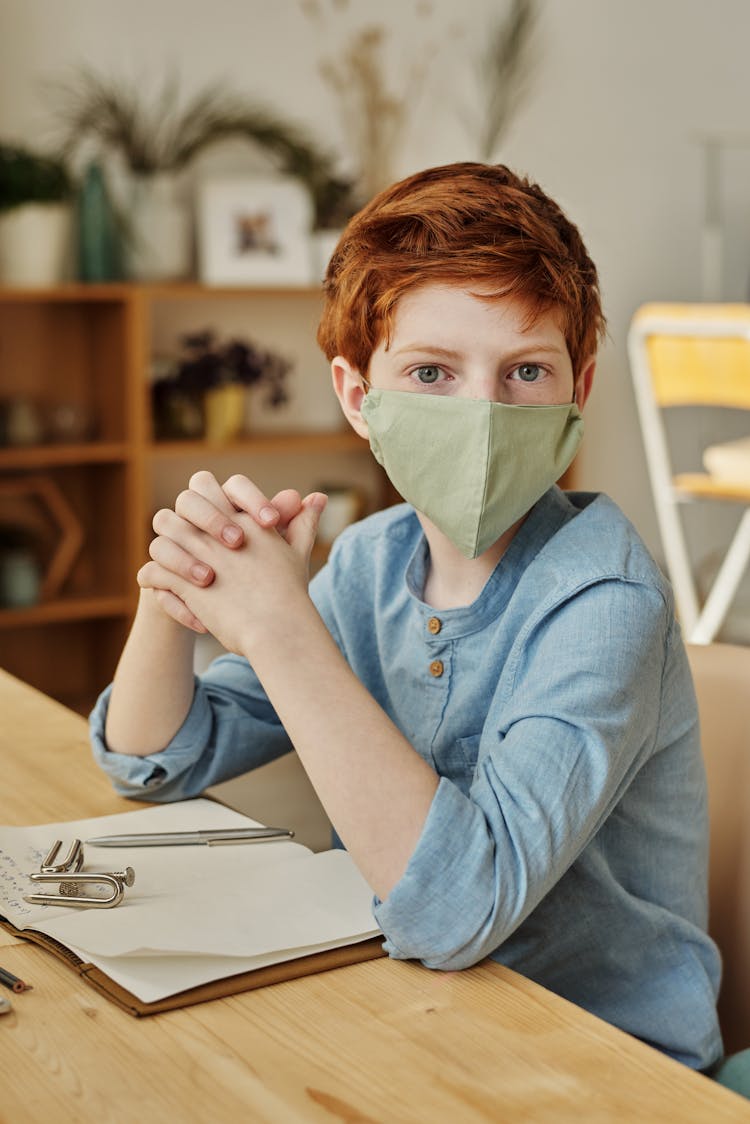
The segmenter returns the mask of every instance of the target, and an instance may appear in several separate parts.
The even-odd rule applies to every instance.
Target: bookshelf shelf
[[[271,289],[209,288],[199,284],[68,284],[43,289],[0,287],[0,406],[20,397],[32,403],[42,418],[61,405],[72,407],[88,424],[91,440],[20,445],[0,444],[0,482],[44,476],[62,495],[85,532],[83,549],[58,597],[21,608],[0,608],[0,666],[60,700],[75,698],[80,709],[86,709],[112,674],[137,600],[135,574],[145,558],[152,512],[163,503],[155,494],[162,476],[180,472],[180,481],[201,464],[231,461],[231,471],[252,471],[253,458],[268,458],[286,474],[286,458],[306,458],[328,480],[327,458],[340,458],[344,486],[358,457],[370,462],[368,443],[345,429],[313,417],[310,430],[291,425],[288,430],[258,431],[224,446],[203,441],[153,441],[149,383],[151,360],[183,327],[230,312],[252,335],[264,340],[264,331],[276,332],[273,345],[294,352],[301,380],[318,379],[325,371],[313,339],[321,298],[319,287]],[[14,523],[17,511],[4,500],[0,488],[0,532]],[[388,501],[379,475],[374,486],[374,507]],[[311,409],[331,391],[323,382],[310,400]]]

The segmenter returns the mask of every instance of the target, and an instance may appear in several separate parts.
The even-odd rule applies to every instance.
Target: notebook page
[[[0,827],[0,913],[19,928],[34,928],[62,942],[82,959],[93,963],[144,1001],[151,1001],[226,976],[366,939],[379,933],[371,912],[372,893],[346,852],[330,851],[315,855],[306,848],[288,841],[216,847],[99,848],[85,845],[85,870],[111,870],[134,866],[137,880],[118,907],[103,910],[31,905],[21,899],[33,887],[28,878],[55,839],[62,839],[64,852],[72,839],[125,832],[182,830],[260,825],[237,812],[209,800],[194,800],[70,823],[18,828]],[[36,887],[46,893],[55,887]]]

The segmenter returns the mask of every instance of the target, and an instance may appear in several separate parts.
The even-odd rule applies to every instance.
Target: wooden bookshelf
[[[48,289],[0,289],[0,401],[21,397],[33,403],[42,418],[57,406],[70,406],[88,423],[85,438],[48,440],[32,445],[0,445],[0,483],[42,475],[61,492],[83,531],[84,545],[57,595],[29,606],[0,608],[0,666],[76,709],[86,711],[111,676],[128,629],[137,597],[135,574],[144,559],[153,509],[153,478],[183,457],[185,464],[230,455],[244,463],[251,457],[369,457],[368,443],[341,427],[320,431],[261,432],[223,446],[200,441],[154,441],[148,376],[161,320],[203,308],[206,318],[224,304],[248,309],[248,335],[261,340],[269,309],[280,309],[279,321],[305,320],[300,331],[313,355],[317,354],[311,329],[320,307],[318,289],[211,289],[197,284],[153,285],[67,285]],[[14,520],[0,492],[0,528]],[[252,321],[252,309],[260,309],[258,324]],[[300,365],[311,371],[319,358]]]

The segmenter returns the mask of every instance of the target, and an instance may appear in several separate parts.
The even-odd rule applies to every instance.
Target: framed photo
[[[306,189],[294,179],[281,177],[244,177],[205,181],[199,189],[197,223],[198,274],[203,284],[219,286],[279,286],[312,283],[314,270],[311,239],[312,205]]]

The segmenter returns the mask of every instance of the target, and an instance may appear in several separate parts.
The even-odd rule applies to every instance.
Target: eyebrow
[[[441,347],[433,344],[412,343],[399,348],[391,354],[395,356],[413,353],[426,354],[453,359],[461,357],[462,352],[453,349]],[[509,354],[508,358],[534,353],[557,354],[564,354],[564,347],[537,342],[531,339],[528,343],[524,343],[513,349]]]
[[[412,353],[418,353],[422,354],[427,353],[431,355],[440,356],[448,358],[460,358],[461,352],[447,348],[443,348],[432,344],[422,344],[416,343],[406,345],[393,352],[394,355],[400,355]]]

